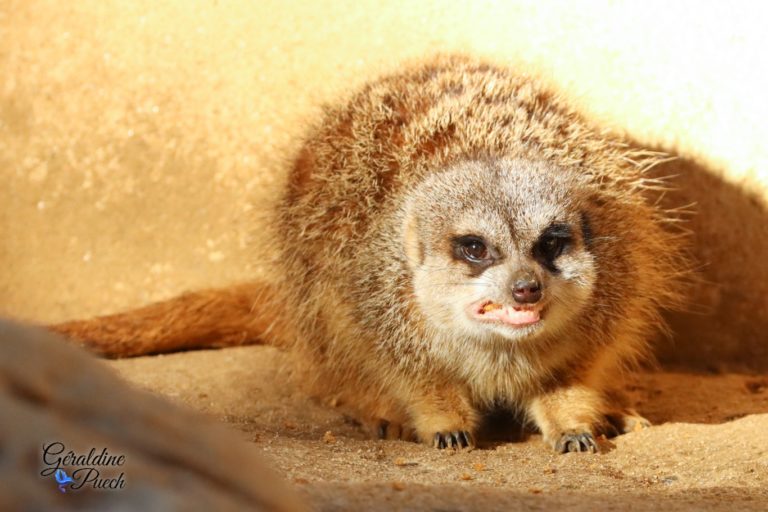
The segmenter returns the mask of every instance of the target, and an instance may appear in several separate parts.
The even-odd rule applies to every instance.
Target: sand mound
[[[768,377],[732,374],[700,375],[681,373],[651,373],[634,375],[629,389],[637,407],[657,426],[602,442],[603,453],[555,455],[533,434],[518,442],[489,441],[473,452],[447,453],[416,444],[397,441],[372,441],[339,411],[309,399],[289,383],[291,377],[283,370],[286,356],[271,348],[255,346],[214,351],[203,351],[107,362],[129,381],[217,418],[243,433],[242,438],[261,448],[281,473],[322,510],[384,510],[417,508],[427,510],[555,510],[633,509],[688,510],[764,510],[768,501]]]

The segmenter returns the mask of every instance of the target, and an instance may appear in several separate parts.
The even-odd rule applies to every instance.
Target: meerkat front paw
[[[466,390],[453,386],[440,387],[431,387],[427,392],[413,397],[409,405],[410,419],[422,443],[440,449],[450,448],[455,449],[474,448],[475,444],[473,434],[478,424],[479,416],[468,397]]]
[[[548,393],[534,398],[528,406],[528,411],[531,418],[542,433],[545,442],[551,446],[557,453],[580,452],[599,453],[599,447],[596,441],[594,432],[598,430],[604,419],[602,398],[599,392],[585,386],[576,385],[559,388]]]
[[[432,441],[432,446],[439,449],[451,448],[456,449],[469,448],[471,449],[475,447],[474,439],[471,433],[467,431],[454,431],[450,432],[438,432],[434,434]]]
[[[599,446],[591,432],[568,431],[563,433],[555,443],[554,450],[560,453],[585,452],[596,453],[600,452]]]

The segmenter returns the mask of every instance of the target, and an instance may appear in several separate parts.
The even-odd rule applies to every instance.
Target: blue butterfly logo
[[[66,492],[66,487],[65,489],[66,484],[74,483],[74,479],[68,475],[65,471],[61,469],[57,469],[54,474],[55,478],[59,485],[57,486],[62,493]]]

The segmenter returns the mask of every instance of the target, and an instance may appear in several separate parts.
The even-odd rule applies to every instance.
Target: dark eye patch
[[[555,265],[555,261],[568,247],[573,241],[573,229],[569,224],[563,223],[554,223],[543,230],[533,247],[533,257],[548,270],[553,273],[560,273],[559,268]]]

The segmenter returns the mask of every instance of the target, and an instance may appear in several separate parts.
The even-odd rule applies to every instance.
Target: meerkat
[[[413,438],[441,449],[473,447],[482,412],[501,405],[518,411],[541,432],[544,441],[558,452],[598,451],[598,433],[626,432],[649,424],[621,399],[621,369],[648,356],[648,337],[664,326],[659,310],[680,304],[685,261],[682,236],[671,227],[673,218],[652,199],[660,181],[649,172],[664,155],[632,146],[619,136],[595,128],[556,95],[513,70],[464,57],[441,57],[369,83],[343,106],[331,108],[305,141],[290,172],[285,194],[276,211],[279,282],[267,289],[256,284],[220,291],[195,293],[131,313],[53,327],[110,355],[160,351],[170,348],[246,342],[257,338],[295,351],[311,364],[312,384],[355,410],[357,418],[381,438]],[[136,335],[142,322],[153,325]]]

